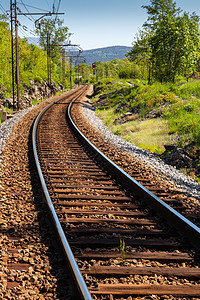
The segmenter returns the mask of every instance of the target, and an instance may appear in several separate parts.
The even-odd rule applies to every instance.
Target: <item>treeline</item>
[[[30,80],[34,80],[40,82],[48,79],[47,70],[47,40],[49,35],[51,38],[51,75],[52,82],[61,83],[64,87],[68,87],[75,83],[82,82],[87,82],[92,83],[101,79],[113,77],[124,79],[133,79],[146,80],[150,83],[158,81],[161,82],[174,82],[180,77],[188,79],[197,75],[200,71],[200,44],[199,17],[194,14],[190,15],[176,7],[176,3],[172,0],[151,0],[150,6],[143,6],[147,11],[149,17],[137,35],[132,48],[127,54],[127,58],[121,60],[117,59],[107,62],[96,61],[95,76],[93,73],[91,65],[75,61],[71,69],[68,58],[63,59],[62,53],[63,49],[60,45],[68,39],[70,35],[67,27],[63,25],[63,21],[56,19],[42,19],[36,31],[40,38],[40,47],[29,43],[26,39],[19,38],[19,58],[20,90],[23,94],[23,85],[30,85]],[[8,20],[2,15],[0,15],[0,84],[1,92],[11,93],[12,85],[11,42],[11,37]]]
[[[29,44],[27,40],[19,38],[19,58],[20,88],[25,84],[29,85],[31,80],[42,81],[43,79],[47,79],[47,75],[46,56],[42,49],[32,44]],[[9,27],[9,24],[5,18],[2,15],[0,18],[0,83],[1,93],[5,93],[9,95],[11,93],[12,85],[12,62],[11,58],[12,54],[11,51],[11,35]]]
[[[184,12],[179,8],[176,7],[176,3],[172,0],[151,0],[151,4],[148,6],[142,6],[147,10],[148,16],[147,21],[143,24],[143,28],[137,34],[131,50],[127,54],[127,60],[114,60],[110,62],[103,63],[99,62],[97,63],[98,69],[98,78],[116,76],[120,78],[135,78],[147,80],[150,83],[158,81],[159,82],[174,82],[181,77],[188,81],[191,78],[199,75],[200,71],[200,41],[199,18],[195,13],[191,14]]]
[[[199,18],[195,13],[189,14],[176,7],[176,3],[172,0],[151,0],[151,5],[142,7],[147,10],[148,17],[147,21],[144,23],[143,28],[138,34],[135,41],[134,41],[132,50],[128,54],[129,58],[140,65],[144,65],[148,71],[148,81],[156,80],[160,82],[174,82],[178,76],[183,76],[187,78],[187,80],[200,70],[200,43]]]
[[[45,35],[49,29],[51,36],[51,43],[58,44],[63,42],[68,37],[68,28],[61,25],[63,22],[57,19],[58,20],[46,20],[46,27],[41,25],[37,32],[40,37],[40,47],[33,44],[29,44],[27,39],[18,38],[19,50],[19,70],[20,94],[23,95],[23,86],[30,86],[31,80],[40,83],[45,80],[48,81],[47,64],[47,52]],[[11,34],[9,26],[9,20],[4,15],[0,15],[0,97],[3,99],[12,95],[12,62],[11,39]],[[51,52],[51,81],[58,84],[62,84],[66,88],[70,86],[70,77],[71,75],[73,84],[76,79],[75,71],[80,72],[85,77],[89,77],[91,70],[87,71],[88,67],[75,68],[73,64],[70,73],[70,65],[67,59],[63,60],[62,53],[62,47],[52,47]],[[54,25],[53,32],[50,27],[50,26]]]
[[[132,79],[144,79],[145,75],[145,71],[143,67],[140,66],[134,62],[132,62],[127,58],[121,60],[119,59],[115,59],[111,61],[105,62],[100,62],[102,61],[95,62],[96,68],[96,78],[95,78],[97,81],[106,78],[111,78]]]

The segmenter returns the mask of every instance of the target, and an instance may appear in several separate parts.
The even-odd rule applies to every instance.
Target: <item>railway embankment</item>
[[[46,219],[47,212],[43,203],[42,193],[38,180],[33,158],[30,142],[30,133],[33,122],[39,111],[54,99],[50,99],[29,110],[17,115],[11,120],[7,121],[0,127],[0,131],[7,131],[2,144],[1,181],[1,216],[2,222],[1,245],[4,250],[3,257],[3,272],[0,283],[3,288],[3,298],[24,294],[28,298],[35,297],[39,299],[58,299],[70,292],[70,285],[62,284],[64,278],[67,282],[67,276],[63,269],[63,261],[57,253],[54,236]],[[154,155],[133,145],[134,151],[131,150],[131,143],[128,144],[118,136],[112,135],[96,116],[88,94],[76,107],[74,118],[78,126],[93,143],[112,160],[129,174],[139,180],[165,201],[170,201],[170,205],[175,205],[187,217],[199,226],[199,202],[197,198],[197,190],[198,186],[192,178],[188,177],[184,184],[191,189],[192,193],[188,198],[189,188],[187,192],[174,180],[177,175],[170,168],[168,174],[162,174],[163,166],[158,158]],[[110,211],[106,218],[109,222],[113,222],[114,215]],[[146,279],[136,275],[133,280],[134,284],[136,276],[145,285]],[[59,172],[55,170],[49,170],[56,177]],[[79,188],[77,192],[81,200],[83,196]],[[66,221],[74,223],[74,218],[69,217]],[[72,151],[68,153],[70,157],[76,147],[72,145]],[[91,172],[89,164],[84,171]],[[86,187],[84,187],[85,192],[89,198]],[[71,199],[73,203],[72,191],[70,191]],[[68,209],[69,214],[76,214]],[[64,136],[66,131],[62,126]],[[83,213],[77,209],[77,214]],[[102,282],[97,280],[100,287]],[[90,265],[90,272],[94,272]],[[44,148],[45,152],[50,147]],[[123,222],[128,217],[123,217]],[[48,164],[49,169],[53,167]],[[71,231],[75,230],[73,225]],[[153,188],[154,184],[158,188]],[[99,211],[94,212],[99,215]],[[72,244],[76,242],[72,239]],[[104,130],[108,131],[106,135]],[[72,174],[69,174],[70,179]],[[90,95],[92,91],[91,86]]]
[[[97,115],[102,119],[104,123],[114,135],[122,137],[127,141],[155,155],[160,158],[167,164],[175,167],[183,173],[195,178],[197,182],[200,180],[200,160],[199,113],[200,103],[198,91],[200,90],[199,81],[190,82],[181,85],[175,84],[163,84],[155,83],[150,86],[144,83],[134,80],[130,82],[126,80],[122,81],[109,79],[101,82],[95,85],[92,101]]]
[[[47,217],[47,211],[43,201],[43,196],[38,178],[31,147],[30,137],[32,125],[36,117],[42,108],[57,98],[53,97],[42,103],[34,107],[24,110],[5,122],[0,127],[0,212],[0,225],[1,223],[0,238],[1,256],[0,299],[59,299],[69,294],[70,288],[70,284],[67,285],[67,274],[63,267],[63,260],[56,245],[57,243],[56,237],[54,232]],[[62,280],[65,280],[65,284],[62,284]]]

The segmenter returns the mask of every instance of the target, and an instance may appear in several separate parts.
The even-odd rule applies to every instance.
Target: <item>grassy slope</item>
[[[156,83],[150,86],[136,81],[127,81],[112,79],[108,79],[101,82],[96,85],[96,93],[93,99],[96,107],[96,112],[113,133],[119,135],[138,146],[151,152],[161,154],[165,150],[164,145],[169,144],[174,144],[179,147],[183,147],[195,141],[195,150],[200,151],[200,81],[196,81],[179,85],[162,84]],[[200,176],[200,161],[199,156],[195,154],[195,163],[197,170],[197,177]]]
[[[95,99],[97,110],[106,123],[110,125],[115,125],[112,123],[121,123],[114,120],[119,119],[124,119],[124,117],[127,113],[131,114],[133,119],[137,119],[137,121],[132,122],[128,130],[130,131],[131,125],[138,128],[131,131],[136,132],[144,130],[144,126],[140,125],[145,122],[149,124],[151,130],[156,132],[155,135],[157,135],[157,127],[164,126],[166,135],[180,137],[174,141],[180,144],[179,146],[192,141],[200,142],[200,100],[197,98],[200,97],[200,81],[188,83],[181,86],[157,83],[150,86],[145,84],[139,83],[121,81],[113,80],[108,80],[101,83],[97,86],[97,93]],[[122,132],[126,131],[126,126],[118,125],[118,131]],[[145,121],[147,119],[151,119],[153,115],[154,121],[153,123]],[[166,129],[166,123],[168,127],[168,133]],[[161,120],[165,120],[167,122],[161,122]],[[114,126],[113,128],[114,132],[116,130]]]
[[[157,153],[162,153],[165,149],[163,144],[169,143],[169,130],[167,121],[159,119],[137,120],[130,121],[126,123],[119,125],[114,125],[113,123],[115,119],[114,109],[109,109],[107,110],[97,110],[97,114],[114,134],[119,135],[126,140],[136,145],[141,148]]]

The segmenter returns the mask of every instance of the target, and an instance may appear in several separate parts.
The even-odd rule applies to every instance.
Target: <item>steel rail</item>
[[[87,139],[74,123],[70,114],[72,105],[75,100],[70,103],[68,107],[66,116],[71,128],[76,136],[85,144],[107,165],[108,169],[114,172],[128,188],[130,190],[134,193],[136,193],[140,196],[141,200],[146,202],[148,206],[155,209],[157,213],[169,222],[173,228],[174,226],[182,236],[187,238],[196,249],[200,250],[200,228],[198,227],[167,204],[134,179],[107,157]]]
[[[87,287],[85,282],[79,269],[64,232],[61,225],[57,215],[47,188],[42,172],[40,165],[39,158],[37,152],[36,138],[37,132],[37,127],[40,120],[42,116],[50,107],[58,102],[63,100],[66,99],[67,95],[57,100],[56,100],[43,109],[37,117],[34,123],[32,135],[32,139],[33,149],[35,160],[37,168],[41,183],[47,203],[49,210],[55,226],[58,235],[64,251],[64,253],[66,257],[71,270],[73,274],[74,279],[80,295],[80,299],[87,300],[92,300],[92,298]],[[82,94],[85,90],[85,88],[83,92],[82,90],[74,99],[76,99],[82,95]]]

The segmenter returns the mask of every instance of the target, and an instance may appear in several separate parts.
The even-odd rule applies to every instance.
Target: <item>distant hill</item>
[[[100,61],[104,62],[113,60],[117,58],[117,59],[121,59],[125,58],[125,54],[132,49],[132,47],[124,46],[112,46],[108,47],[100,48],[89,50],[87,50],[83,51],[83,56],[84,56],[86,60],[86,64],[91,64],[96,61]]]
[[[100,61],[105,62],[113,60],[117,58],[117,59],[121,59],[125,58],[125,54],[132,49],[132,47],[124,46],[109,46],[111,47],[106,47],[93,49],[89,50],[84,50],[82,54],[85,58],[86,60],[86,64],[90,64],[89,65],[96,61]],[[39,46],[39,38],[33,37],[28,37],[28,42],[33,44]]]

